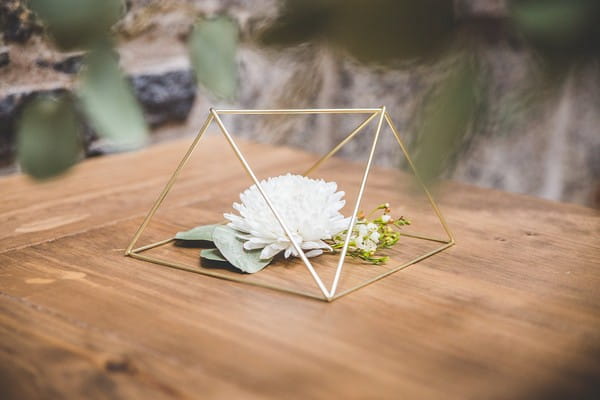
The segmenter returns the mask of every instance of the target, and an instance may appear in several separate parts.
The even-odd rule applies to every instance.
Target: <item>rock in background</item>
[[[128,11],[115,28],[121,66],[126,72],[153,131],[153,141],[194,134],[210,106],[254,108],[347,107],[386,106],[410,147],[414,144],[422,104],[439,83],[445,65],[412,65],[392,70],[364,66],[345,56],[317,46],[306,45],[282,51],[261,48],[244,39],[276,16],[278,3],[273,0],[244,1],[240,0],[219,1],[181,0],[165,2],[156,0],[133,0],[128,2]],[[531,52],[504,29],[505,5],[503,1],[455,0],[455,10],[461,18],[481,18],[486,22],[474,28],[478,42],[476,52],[487,85],[468,135],[445,172],[446,177],[485,186],[589,205],[600,205],[600,136],[597,131],[600,121],[600,67],[593,63],[570,73],[564,83],[541,93],[535,86]],[[24,103],[42,93],[71,89],[81,65],[81,53],[59,53],[41,34],[43,29],[21,0],[6,0],[0,6],[4,44],[0,46],[0,164],[5,174],[14,171],[15,128]],[[218,103],[195,83],[184,43],[191,25],[199,17],[226,13],[237,22],[242,32],[242,43],[238,56],[240,90],[235,103]],[[291,145],[322,153],[340,141],[356,124],[326,116],[295,123],[276,117],[257,121],[231,120],[232,133],[255,140]],[[393,138],[385,136],[378,149],[377,163],[388,166],[403,166],[403,160],[393,151]],[[357,160],[364,159],[370,144],[367,135],[358,137],[341,150],[340,155]],[[105,152],[92,129],[85,130],[86,157]],[[529,93],[538,93],[533,100]]]

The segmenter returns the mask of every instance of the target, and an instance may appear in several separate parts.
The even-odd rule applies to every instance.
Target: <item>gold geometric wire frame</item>
[[[135,234],[126,250],[125,255],[145,261],[168,267],[260,287],[272,289],[330,302],[438,253],[454,245],[455,240],[441,212],[417,171],[386,108],[383,106],[378,108],[326,109],[278,109],[248,110],[210,109],[209,114],[199,132]],[[351,133],[307,170],[303,175],[308,175],[336,153],[374,119],[378,118],[377,127],[347,232],[351,232],[355,224],[371,167],[382,126],[385,121],[391,130],[412,171],[448,237],[446,240],[422,235],[400,233],[401,236],[440,243],[440,247],[421,255],[341,292],[337,292],[338,285],[349,244],[350,234],[345,240],[335,272],[335,276],[330,289],[327,288],[300,246],[296,241],[281,216],[275,208],[235,141],[219,117],[226,114],[249,115],[262,115],[285,114],[291,115],[306,114],[369,114],[368,118],[354,129]],[[143,254],[147,250],[168,244],[174,241],[173,237],[143,246],[135,248],[134,247],[150,221],[166,197],[204,134],[214,119],[241,164],[252,180],[319,288],[323,296],[318,296],[312,293],[269,284],[261,282],[248,281],[211,270],[193,268],[186,265]]]

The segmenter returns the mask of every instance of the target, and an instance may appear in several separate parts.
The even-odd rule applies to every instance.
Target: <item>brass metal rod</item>
[[[325,297],[319,296],[312,293],[268,284],[234,277],[216,272],[194,268],[181,264],[172,262],[158,258],[135,253],[131,253],[130,256],[134,258],[176,269],[196,273],[202,275],[214,277],[234,282],[242,283],[250,285],[288,293],[307,297],[323,301],[327,300]]]
[[[360,207],[361,202],[367,182],[370,171],[383,122],[386,110],[385,106],[382,106],[379,113],[380,115],[369,156],[361,182],[354,209],[350,221],[345,241],[343,246],[330,292],[329,298],[332,298],[335,294],[349,245],[351,239],[352,233]]]
[[[419,184],[425,193],[434,211],[438,217],[442,226],[449,238],[451,244],[455,242],[454,237],[445,220],[440,210],[420,176],[409,154],[400,138],[400,135],[387,111],[385,117],[385,118],[395,137],[402,151],[406,158],[408,163],[416,178]]]
[[[356,128],[343,140],[330,151],[309,168],[308,170],[303,173],[304,176],[308,176],[313,172],[321,165],[326,161],[333,156],[347,143],[354,137],[367,125],[378,115],[378,113],[374,113],[364,121]]]
[[[180,173],[180,172],[197,146],[198,142],[205,132],[213,118],[211,114],[209,114],[199,132],[189,148],[161,193],[135,234],[131,242],[126,250],[125,255],[129,255],[135,244],[151,219],[164,200]]]
[[[408,237],[417,239],[424,240],[441,243],[450,243],[450,239],[442,239],[434,238],[423,235],[414,234],[406,233],[399,232],[399,235],[404,237]]]
[[[175,238],[170,238],[163,240],[150,244],[131,250],[132,253],[138,253],[157,247],[167,244],[175,240]]]
[[[379,108],[365,108],[361,109],[276,109],[270,110],[266,109],[244,110],[220,109],[215,110],[216,113],[221,114],[236,114],[255,115],[292,114],[358,114],[375,113],[381,110]]]

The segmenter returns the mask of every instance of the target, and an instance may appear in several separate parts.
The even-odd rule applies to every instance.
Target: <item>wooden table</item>
[[[428,399],[522,399],[591,398],[600,388],[600,218],[596,210],[453,183],[446,183],[434,193],[458,241],[456,246],[331,303],[158,266],[123,256],[123,251],[190,142],[186,140],[157,146],[140,152],[103,157],[84,162],[63,178],[38,185],[22,175],[0,179],[0,399],[207,399],[295,398],[300,399]],[[219,216],[248,182],[221,140],[207,137],[147,232],[149,240]],[[370,188],[376,200],[390,200],[418,226],[436,222],[434,217],[421,215],[420,203],[413,201],[405,174],[379,169]],[[262,178],[314,160],[314,156],[295,150],[246,143],[242,147]],[[322,173],[347,186],[359,165],[335,159]],[[286,266],[292,281],[303,268]],[[197,249],[185,249],[185,257],[197,257]],[[407,240],[399,244],[404,252],[413,246]],[[355,266],[356,271],[368,271],[369,266]]]

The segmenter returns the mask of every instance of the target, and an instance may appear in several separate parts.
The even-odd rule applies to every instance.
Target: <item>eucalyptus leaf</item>
[[[87,67],[83,74],[81,85],[78,92],[86,115],[97,132],[106,140],[113,151],[123,151],[138,148],[145,144],[147,139],[147,127],[141,109],[134,96],[128,84],[122,75],[117,62],[111,49],[107,46],[95,49],[86,56]]]
[[[68,50],[87,47],[109,35],[111,26],[117,22],[124,12],[126,6],[122,0],[31,0],[28,3],[32,9],[44,22],[48,31],[60,48]]]
[[[453,33],[455,26],[454,6],[452,1],[442,0],[299,0],[286,0],[277,18],[259,34],[259,41],[264,44],[279,47],[296,45],[306,42],[322,41],[329,43],[351,55],[359,61],[379,65],[395,65],[400,61],[423,59],[436,53]]]
[[[462,144],[468,140],[468,136],[470,124],[474,117],[476,110],[478,92],[482,89],[477,84],[478,66],[467,61],[459,62],[451,68],[448,75],[439,86],[435,92],[430,95],[423,108],[423,120],[417,128],[417,138],[415,157],[416,167],[421,177],[426,181],[433,181],[453,162],[453,158]]]
[[[546,47],[563,47],[574,46],[577,41],[592,39],[585,36],[597,26],[597,17],[599,9],[597,0],[509,0],[509,10],[512,21],[525,37],[534,43]]]
[[[199,226],[187,231],[177,232],[174,238],[180,240],[201,241],[213,241],[213,237],[212,239],[214,228],[220,225],[202,225],[204,226]]]
[[[28,174],[38,179],[48,178],[60,174],[76,163],[81,153],[80,132],[81,127],[75,113],[74,106],[68,97],[63,95],[57,98],[41,97],[34,100],[26,106],[22,115],[18,129],[17,140],[17,149],[18,159],[22,169]]]
[[[188,40],[188,47],[191,61],[195,71],[197,81],[203,85],[217,96],[222,98],[231,99],[235,96],[237,76],[235,58],[238,36],[238,29],[234,22],[224,16],[213,19],[203,20],[195,24]]]
[[[260,260],[260,250],[245,250],[243,247],[243,240],[237,237],[237,232],[232,228],[225,226],[217,226],[213,233],[213,240],[217,248],[220,252],[232,265],[241,270],[248,273],[254,273],[260,271],[270,263],[272,259]]]
[[[222,255],[218,249],[202,249],[200,253],[200,257],[207,260],[213,261],[224,262],[228,262],[228,260]]]

